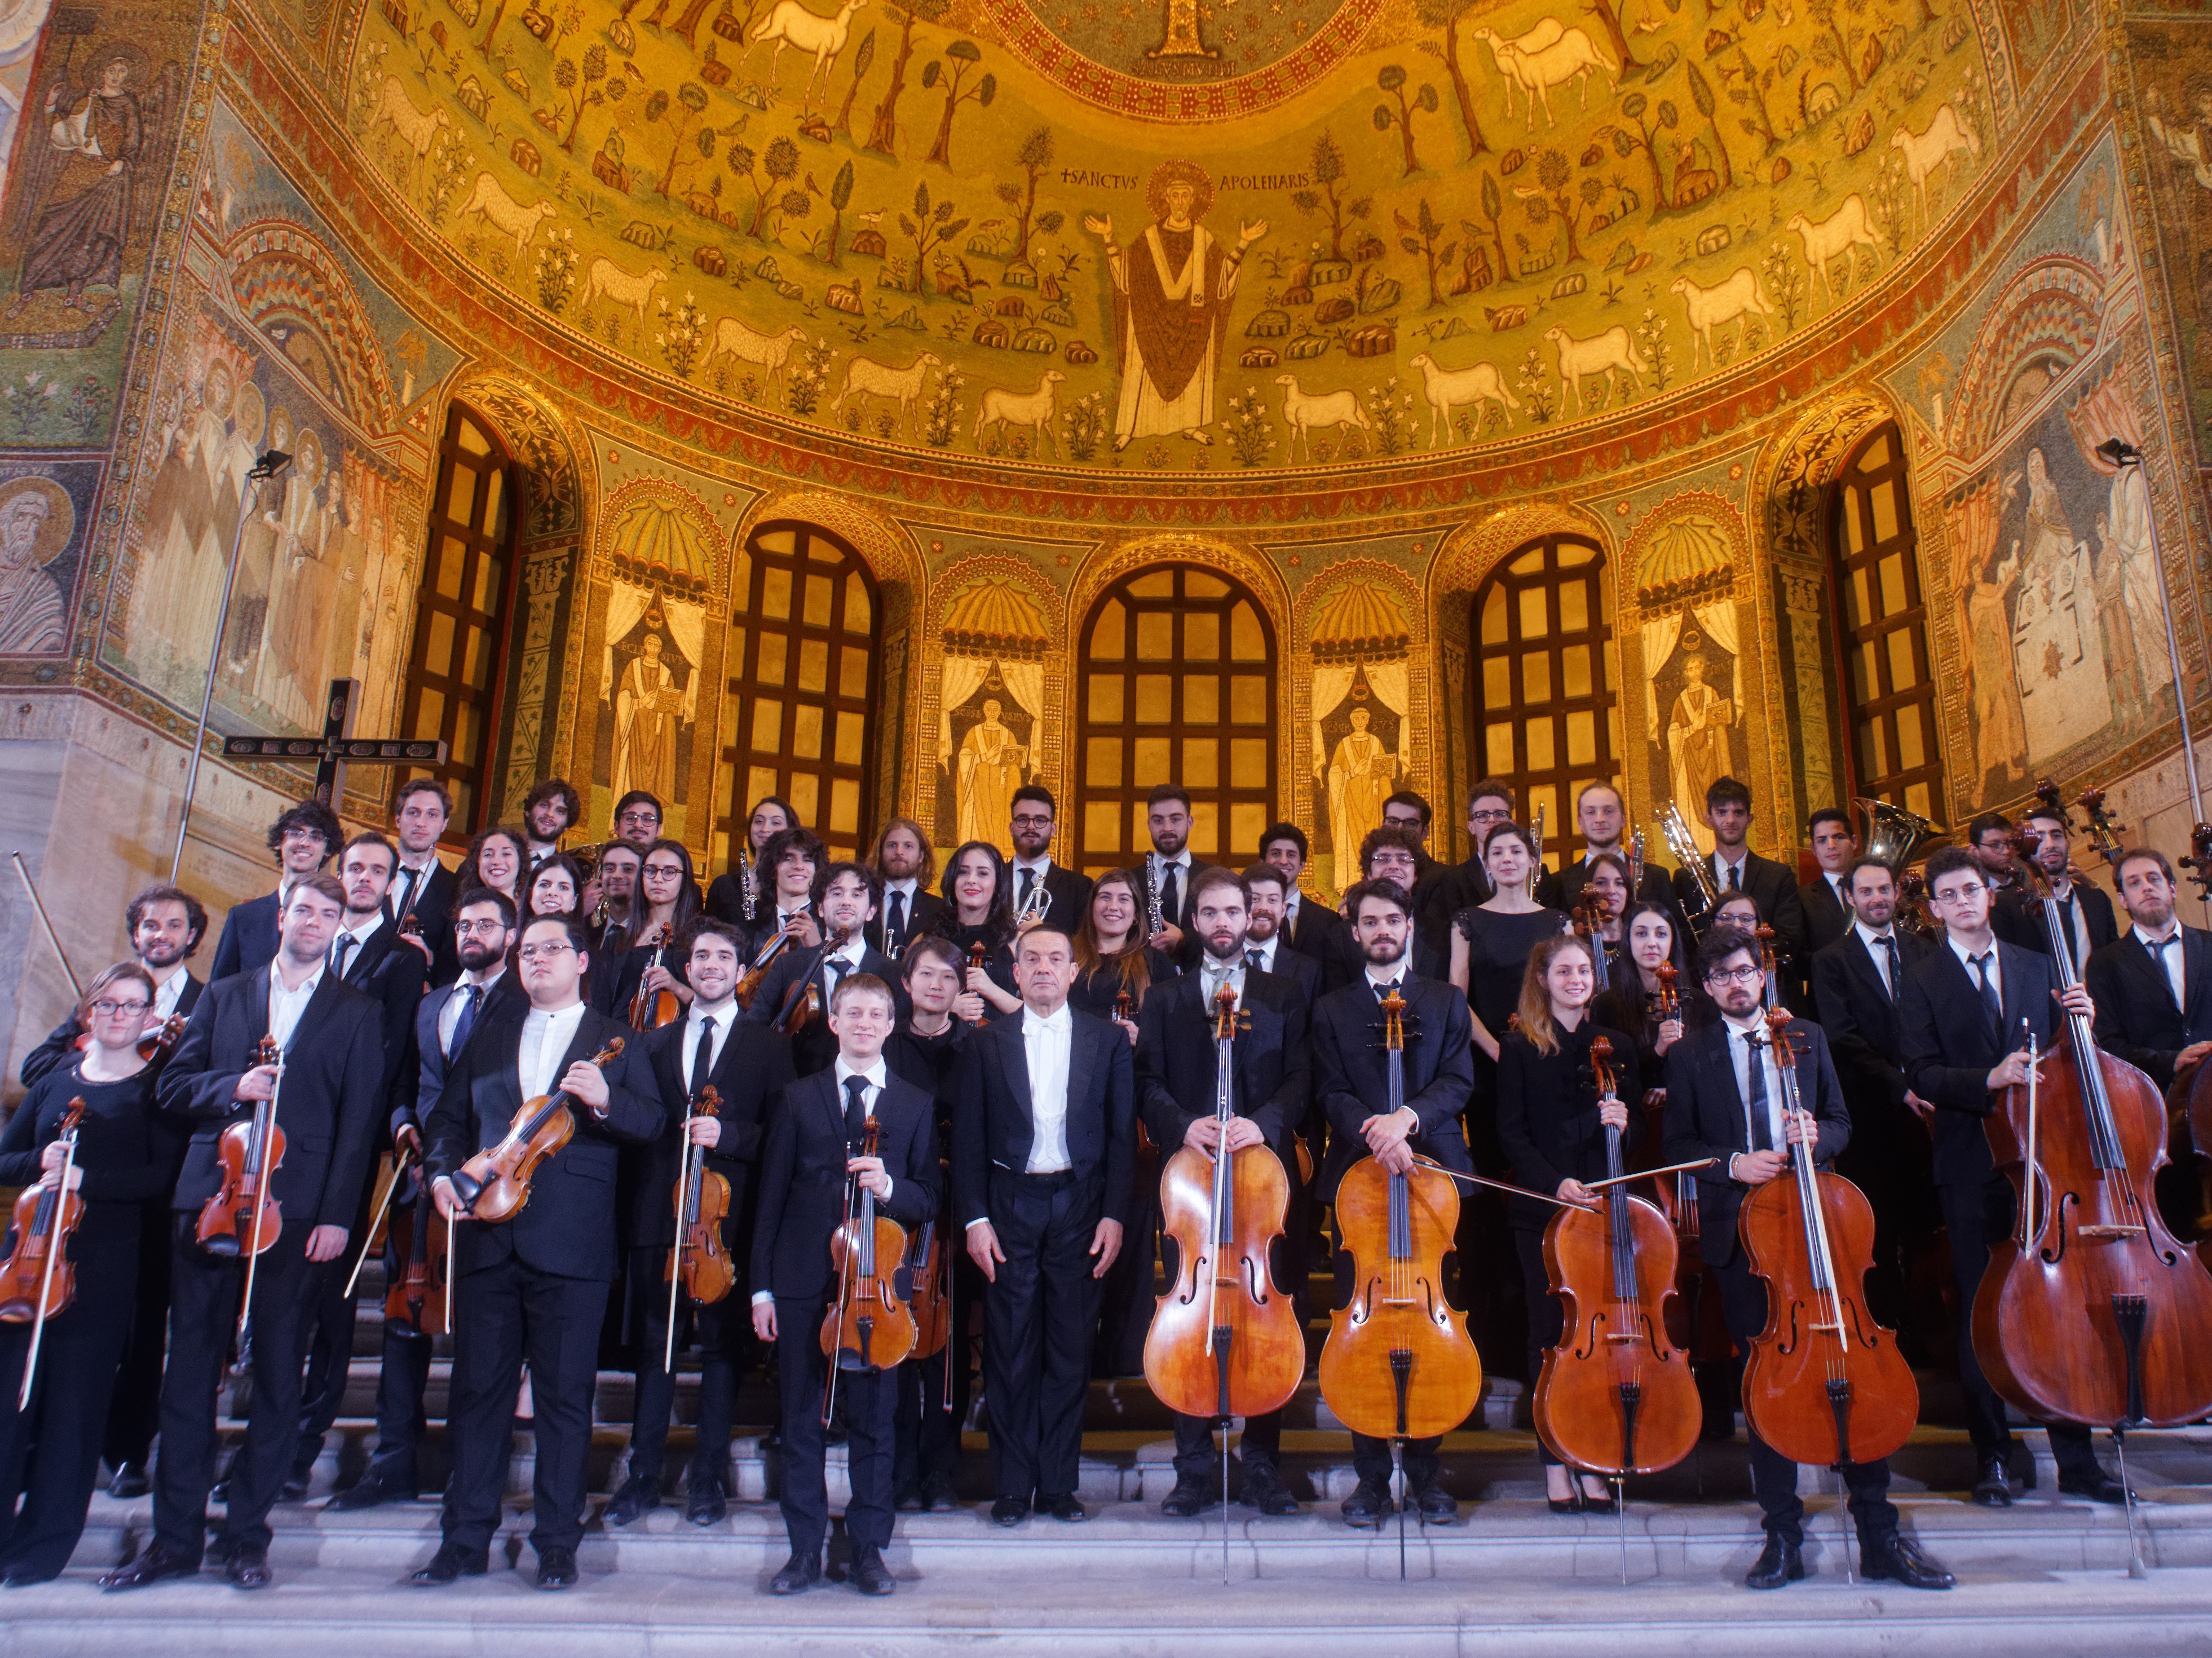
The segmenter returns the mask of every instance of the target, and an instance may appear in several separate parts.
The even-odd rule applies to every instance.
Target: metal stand
[[[2125,1457],[2124,1430],[2116,1424],[2111,1430],[2115,1445],[2128,1529],[2130,1557],[2126,1575],[2130,1580],[2148,1579],[2148,1569],[2143,1558],[2136,1525],[2136,1500],[2128,1476]]]
[[[1609,1482],[1613,1489],[1620,1546],[1621,1578],[1623,1588],[1628,1585],[1629,1578],[1626,1520],[1625,1478],[1615,1476]]]
[[[1230,1582],[1230,1552],[1229,1536],[1230,1517],[1229,1483],[1230,1454],[1229,1442],[1234,1418],[1225,1416],[1220,1422],[1223,1517],[1222,1525],[1222,1566],[1224,1584]]]
[[[1842,1473],[1843,1465],[1840,1461],[1832,1467],[1837,1481],[1837,1513],[1843,1564],[1847,1586],[1855,1585],[1856,1581],[1853,1567],[1851,1525],[1848,1516],[1848,1488]]]
[[[1399,1524],[1398,1527],[1401,1575],[1401,1582],[1407,1580],[1407,1497],[1408,1494],[1403,1467],[1403,1440],[1395,1438],[1392,1442],[1393,1464],[1393,1487],[1398,1501]]]

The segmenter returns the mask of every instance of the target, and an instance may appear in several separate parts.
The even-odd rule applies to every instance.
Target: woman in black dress
[[[1520,1001],[1524,966],[1538,941],[1565,931],[1569,923],[1565,912],[1537,904],[1530,893],[1534,854],[1530,833],[1517,823],[1494,825],[1484,841],[1484,865],[1495,889],[1491,898],[1455,915],[1449,973],[1451,982],[1468,995],[1474,1017],[1474,1042],[1482,1055],[1493,1064],[1499,1056],[1500,1042]],[[1478,1092],[1484,1066],[1478,1065]]]
[[[961,844],[950,857],[942,881],[942,893],[949,906],[932,930],[955,944],[966,960],[964,989],[981,996],[985,1021],[1015,1011],[1022,1005],[1013,983],[1012,943],[1014,934],[1011,902],[1011,884],[1004,858],[992,843],[976,841]],[[977,946],[982,947],[982,967],[974,966]]]
[[[1638,1098],[1638,1074],[1632,1038],[1599,1024],[1590,1013],[1594,980],[1590,945],[1579,937],[1541,940],[1532,950],[1526,966],[1517,1026],[1502,1042],[1498,1079],[1498,1135],[1519,1185],[1579,1204],[1596,1200],[1584,1182],[1607,1177],[1607,1127],[1616,1127],[1633,1139],[1632,1117],[1621,1100]],[[1512,1198],[1509,1216],[1522,1275],[1528,1311],[1527,1384],[1533,1389],[1540,1371],[1542,1354],[1561,1339],[1565,1312],[1551,1289],[1543,1253],[1543,1236],[1556,1208],[1531,1198]],[[1610,1512],[1614,1500],[1596,1475],[1583,1475],[1578,1486],[1548,1445],[1539,1445],[1551,1506],[1559,1514],[1585,1509]],[[1611,1042],[1620,1097],[1601,1106],[1590,1064],[1591,1042],[1601,1035]]]
[[[1172,957],[1145,943],[1137,926],[1143,893],[1139,878],[1131,870],[1115,870],[1100,876],[1094,885],[1089,907],[1073,942],[1079,976],[1068,1000],[1079,1011],[1121,1023],[1133,1045],[1138,1036],[1134,1017],[1151,987],[1176,975]],[[1117,1000],[1125,993],[1130,998],[1130,1017],[1120,1017]]]
[[[1592,1012],[1601,1024],[1635,1035],[1641,1073],[1656,1082],[1666,1054],[1686,1033],[1679,1003],[1674,1016],[1662,1021],[1656,1011],[1661,983],[1656,969],[1663,965],[1676,968],[1678,999],[1682,983],[1673,914],[1665,905],[1645,902],[1632,906],[1624,922],[1624,949],[1609,987],[1595,999]]]
[[[741,863],[733,859],[730,868],[714,880],[708,890],[705,906],[708,914],[749,930],[757,920],[763,888],[760,872],[763,851],[769,838],[797,823],[796,812],[784,798],[772,794],[762,797],[755,805],[748,818]]]
[[[155,992],[149,977],[136,962],[111,966],[94,981],[77,1011],[92,1042],[35,1083],[0,1135],[0,1186],[25,1187],[60,1177],[60,1125],[73,1099],[86,1105],[76,1154],[76,1187],[84,1212],[67,1252],[76,1278],[70,1307],[46,1321],[27,1410],[16,1408],[33,1332],[30,1321],[0,1323],[0,1515],[11,1517],[0,1546],[0,1576],[10,1588],[50,1581],[61,1574],[82,1534],[95,1482],[111,1394],[134,1312],[140,1230],[145,1205],[173,1187],[187,1136],[180,1121],[158,1110],[154,1094],[155,1067],[139,1058],[136,1047]]]
[[[589,975],[599,1010],[609,1017],[625,1019],[638,993],[668,990],[686,1007],[693,999],[684,969],[689,924],[700,914],[700,902],[689,853],[680,841],[660,838],[645,848],[639,879],[638,926],[630,947],[618,961],[592,962]]]

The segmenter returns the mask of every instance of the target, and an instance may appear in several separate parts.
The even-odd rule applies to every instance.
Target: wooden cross
[[[441,767],[448,759],[448,745],[444,740],[353,738],[348,731],[360,689],[358,682],[347,677],[330,682],[324,727],[320,738],[276,737],[249,734],[225,737],[222,752],[228,760],[316,761],[314,798],[335,811],[343,788],[344,768],[349,763]]]

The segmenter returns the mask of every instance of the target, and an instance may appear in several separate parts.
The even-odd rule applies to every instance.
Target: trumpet
[[[1531,865],[1527,878],[1528,896],[1534,899],[1545,873],[1542,859],[1545,835],[1546,807],[1540,802],[1534,816],[1530,850]]]
[[[1708,865],[1677,805],[1670,802],[1656,821],[1664,841],[1679,865],[1691,872],[1703,896],[1705,910],[1709,911],[1717,906],[1721,896]]]
[[[1040,877],[1034,883],[1030,893],[1013,916],[1013,926],[1017,932],[1043,920],[1049,910],[1052,900],[1043,878]]]

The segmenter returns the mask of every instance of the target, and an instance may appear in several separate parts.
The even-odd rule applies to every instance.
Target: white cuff
[[[751,1304],[756,1307],[768,1303],[772,1303],[775,1298],[773,1291],[755,1291],[751,1298]]]
[[[990,1224],[988,1216],[976,1218],[968,1222],[964,1230],[971,1230],[975,1227],[981,1225],[987,1225]]]

